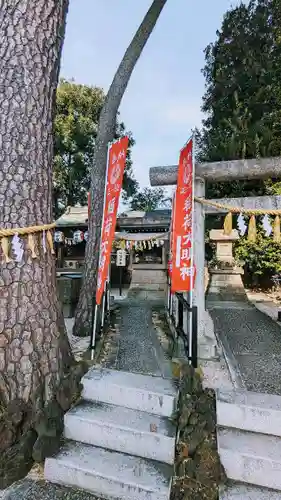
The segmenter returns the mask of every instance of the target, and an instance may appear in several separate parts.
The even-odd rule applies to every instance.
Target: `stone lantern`
[[[210,230],[210,240],[216,243],[216,256],[209,270],[210,278],[206,296],[206,304],[209,309],[216,308],[227,307],[241,304],[248,301],[242,280],[243,270],[235,261],[233,254],[233,243],[239,239],[239,233],[233,229],[230,235],[226,235],[223,230]]]

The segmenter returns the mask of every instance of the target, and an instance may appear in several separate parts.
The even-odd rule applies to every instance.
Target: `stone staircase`
[[[230,481],[229,485],[221,492],[220,500],[268,500],[281,500],[281,396],[242,391],[218,391],[217,400],[218,448],[222,464]]]
[[[142,269],[140,265],[140,268],[132,270],[132,275],[129,295],[133,296],[134,292],[137,293],[140,298],[149,299],[153,298],[154,296],[161,297],[165,302],[167,295],[167,276],[165,271],[161,269]]]
[[[82,400],[65,415],[64,424],[65,443],[56,457],[47,459],[45,463],[45,479],[53,483],[81,488],[105,499],[132,500],[169,500],[173,469],[176,435],[176,429],[170,420],[177,403],[177,389],[172,380],[155,377],[112,370],[92,368],[82,380],[83,384]]]

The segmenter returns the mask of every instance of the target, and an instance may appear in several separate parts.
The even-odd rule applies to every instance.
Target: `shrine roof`
[[[73,207],[69,207],[63,215],[57,219],[56,223],[56,227],[62,227],[83,226],[87,226],[88,224],[88,206],[75,206]]]
[[[142,211],[127,211],[119,215],[117,220],[120,227],[125,227],[148,226],[159,225],[169,226],[171,215],[171,210],[167,209],[160,209],[148,212]],[[56,220],[56,227],[88,226],[88,206],[75,206],[73,207],[69,207],[63,215]]]

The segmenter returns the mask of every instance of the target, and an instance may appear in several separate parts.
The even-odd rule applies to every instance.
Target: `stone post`
[[[216,242],[216,258],[209,270],[210,275],[210,279],[206,297],[208,308],[224,308],[245,305],[248,301],[242,280],[243,270],[239,265],[237,265],[233,256],[233,242],[239,239],[238,232],[234,229],[230,235],[225,235],[223,230],[210,230],[210,240]]]
[[[198,307],[198,357],[202,359],[207,359],[216,357],[217,353],[217,344],[214,332],[214,327],[212,319],[205,307],[205,217],[204,206],[197,202],[195,202],[194,225],[194,261],[196,268],[196,275],[195,288],[193,298],[193,303]],[[195,183],[195,196],[198,197],[205,198],[205,180],[196,176]]]
[[[204,275],[205,257],[205,217],[204,208],[202,204],[195,202],[194,221],[194,263],[196,267],[196,278],[194,294],[194,302],[198,309],[198,318],[202,315],[202,311],[205,310],[205,288],[204,283],[205,279]],[[195,196],[205,198],[205,184],[204,180],[200,178],[195,178]]]

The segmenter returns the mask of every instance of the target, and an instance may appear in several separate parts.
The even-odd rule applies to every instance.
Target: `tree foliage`
[[[95,144],[99,118],[105,97],[103,90],[97,87],[78,84],[73,81],[69,81],[62,79],[57,90],[55,129],[55,151],[53,180],[54,208],[56,216],[62,210],[77,203],[87,204],[87,193],[90,187],[90,172],[93,161]],[[131,147],[135,144],[131,132],[125,131],[125,125],[121,122],[116,123],[115,139],[127,134],[130,140],[123,186],[125,196],[132,196],[136,191],[137,183],[132,174]]]
[[[166,191],[162,188],[144,188],[136,193],[130,200],[130,208],[133,210],[152,211],[158,208],[171,207],[171,199],[167,195]]]
[[[281,155],[281,82],[280,77],[281,65],[280,40],[278,22],[281,7],[273,0],[252,0],[248,6],[242,4],[226,13],[221,28],[217,33],[217,40],[205,49],[205,57],[206,63],[203,71],[206,81],[206,91],[204,96],[202,109],[207,115],[202,132],[197,134],[200,150],[200,161],[216,161]],[[208,186],[208,196],[234,195],[263,194],[267,192],[267,183],[257,180]]]
[[[250,285],[260,285],[264,287],[270,286],[271,282],[271,277],[275,274],[281,273],[281,247],[280,243],[275,242],[270,238],[265,238],[260,232],[257,237],[257,241],[254,243],[248,241],[247,238],[242,238],[237,245],[235,252],[235,258],[244,262],[246,281]]]
[[[281,26],[280,21],[281,4],[276,0],[251,0],[248,6],[242,3],[225,14],[221,28],[217,33],[217,39],[205,49],[205,65],[203,72],[206,82],[206,91],[204,96],[202,109],[206,115],[202,131],[196,131],[199,161],[217,161],[254,158],[281,155]],[[277,178],[265,180],[253,180],[219,183],[207,183],[207,196],[212,198],[274,194],[281,194],[281,185]],[[271,272],[272,265],[272,243],[270,239],[261,239],[260,245],[267,256],[262,259],[264,272]],[[252,257],[256,247],[243,243],[243,256],[248,250],[252,273],[260,273],[260,265],[256,266],[257,259]]]

